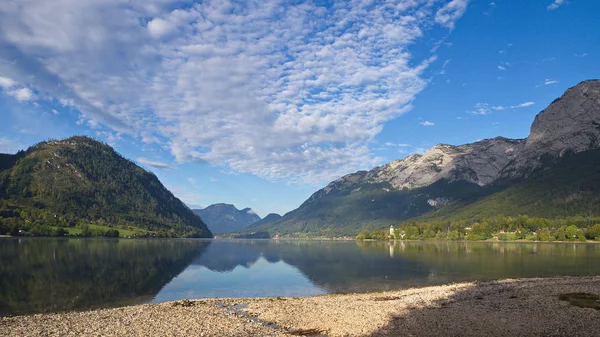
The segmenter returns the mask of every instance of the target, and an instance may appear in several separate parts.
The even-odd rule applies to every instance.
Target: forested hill
[[[18,228],[39,235],[50,235],[47,231],[74,232],[68,229],[79,228],[87,234],[94,232],[90,229],[114,228],[123,232],[134,232],[141,235],[202,237],[212,237],[206,225],[182,202],[163,186],[156,176],[124,158],[109,146],[88,137],[76,136],[58,141],[54,140],[40,143],[14,155],[1,154],[0,159],[0,223],[3,230]]]

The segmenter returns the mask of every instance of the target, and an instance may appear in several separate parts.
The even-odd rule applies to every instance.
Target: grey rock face
[[[492,183],[503,168],[520,153],[525,144],[525,140],[513,140],[499,137],[459,146],[455,146],[444,144],[438,144],[422,155],[412,155],[401,160],[397,160],[369,171],[361,171],[347,175],[331,183],[323,189],[324,194],[341,189],[351,189],[353,193],[360,191],[360,185],[369,184],[389,183],[392,189],[401,189],[406,188],[410,189],[427,186],[441,179],[445,179],[451,182],[461,180],[467,181],[482,186]]]
[[[533,123],[523,151],[513,163],[503,170],[502,177],[513,178],[525,174],[541,165],[540,158],[545,155],[560,157],[569,152],[575,153],[600,148],[600,80],[591,80],[582,82],[576,86],[569,89],[558,99],[553,102],[543,111],[536,116]]]

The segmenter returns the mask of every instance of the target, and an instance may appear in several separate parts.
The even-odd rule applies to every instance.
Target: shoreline
[[[137,305],[108,309],[6,317],[0,318],[0,335],[21,336],[47,336],[51,335],[82,336],[102,335],[133,336],[153,335],[164,336],[285,336],[294,335],[357,336],[394,336],[403,335],[426,336],[434,335],[461,336],[508,336],[512,335],[541,336],[596,335],[600,328],[600,310],[578,307],[558,298],[561,294],[582,292],[600,295],[600,276],[497,280],[486,282],[470,282],[370,293],[339,295],[325,295],[302,298],[250,298],[208,299]]]

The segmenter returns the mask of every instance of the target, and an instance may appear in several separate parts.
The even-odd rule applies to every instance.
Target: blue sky
[[[461,144],[492,137],[526,138],[533,117],[568,88],[585,79],[599,78],[600,32],[600,1],[590,0],[483,1],[453,0],[351,1],[229,1],[113,0],[1,1],[0,11],[0,152],[12,152],[46,139],[88,134],[115,147],[119,152],[153,172],[177,196],[193,208],[221,202],[252,208],[262,217],[271,212],[284,213],[298,207],[310,194],[342,175],[425,151],[437,143]]]

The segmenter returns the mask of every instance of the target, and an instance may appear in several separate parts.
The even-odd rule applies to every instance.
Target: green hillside
[[[86,137],[77,136],[60,141],[42,142],[17,155],[0,155],[0,223],[4,232],[16,227],[37,235],[61,234],[65,232],[102,235],[102,228],[114,228],[110,234],[115,235],[117,230],[144,235],[208,237],[212,235],[200,218],[163,186],[156,176],[124,158],[107,145]]]
[[[522,215],[550,219],[573,217],[593,218],[600,217],[600,150],[594,150],[565,156],[552,162],[547,162],[544,168],[537,171],[529,177],[520,181],[504,182],[503,184],[489,187],[487,194],[474,202],[460,201],[436,211],[424,215],[414,219],[418,221],[437,222],[457,222],[470,223],[484,219]]]
[[[267,232],[271,234],[302,236],[309,235],[355,235],[364,230],[374,230],[392,225],[411,226],[420,228],[413,238],[433,238],[441,232],[445,239],[451,230],[457,230],[462,238],[466,235],[462,229],[478,222],[490,224],[490,230],[515,230],[518,226],[532,230],[544,227],[557,228],[572,225],[585,228],[600,222],[600,150],[593,150],[546,161],[545,166],[526,178],[505,182],[484,187],[464,182],[447,183],[444,179],[424,188],[387,192],[387,184],[367,184],[360,186],[360,193],[356,190],[335,190],[327,194],[316,194],[297,209],[287,214],[279,221],[250,229],[254,232]],[[429,204],[428,200],[445,199],[449,201],[446,205],[434,207]],[[426,227],[429,234],[423,234]]]
[[[466,199],[481,193],[481,188],[476,185],[464,182],[448,183],[443,180],[426,187],[412,190],[405,189],[398,191],[390,189],[388,184],[365,184],[360,187],[360,194],[353,190],[332,191],[328,194],[319,196],[317,200],[310,198],[297,209],[287,214],[279,221],[251,228],[252,231],[266,231],[272,234],[278,233],[282,235],[355,235],[365,228],[379,228],[418,216],[431,211],[433,207],[428,203],[429,199],[454,197],[461,196]]]

